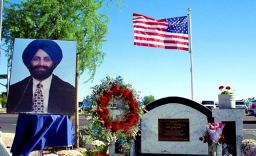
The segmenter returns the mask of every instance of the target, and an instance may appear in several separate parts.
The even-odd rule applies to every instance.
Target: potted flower
[[[229,86],[223,87],[225,86],[219,86],[219,90],[222,92],[218,95],[219,104],[219,108],[225,109],[230,108],[234,108],[236,107],[235,102],[235,98],[233,92],[231,91],[231,87]]]
[[[199,139],[205,143],[208,143],[209,149],[209,155],[211,156],[222,155],[222,145],[224,142],[224,135],[222,134],[223,130],[223,129],[225,125],[222,123],[214,122],[216,123],[208,123],[207,127],[206,125],[206,130],[203,136]]]

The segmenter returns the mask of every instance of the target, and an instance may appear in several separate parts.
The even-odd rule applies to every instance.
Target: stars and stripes
[[[183,16],[179,17],[171,18],[156,20],[152,18],[142,15],[134,13],[133,15],[134,37],[134,45],[141,46],[145,46],[161,48],[170,49],[176,49],[180,50],[189,51],[189,45],[188,26],[188,22],[189,20],[187,16]]]

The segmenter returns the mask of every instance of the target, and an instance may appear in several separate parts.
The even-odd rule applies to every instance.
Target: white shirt
[[[48,112],[48,108],[49,94],[50,87],[52,79],[52,75],[50,76],[46,79],[42,81],[39,81],[33,78],[33,96],[34,98],[34,94],[36,89],[36,85],[39,83],[41,83],[43,87],[41,88],[42,90],[44,101],[44,109],[43,113],[47,113]]]

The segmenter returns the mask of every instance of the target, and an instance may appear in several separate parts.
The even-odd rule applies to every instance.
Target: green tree
[[[2,108],[6,108],[7,100],[7,96],[6,95],[2,93],[1,95],[0,93],[0,105],[2,105]]]
[[[108,17],[105,15],[100,13],[99,10],[104,4],[104,0],[24,0],[17,4],[9,2],[4,4],[3,25],[2,38],[8,49],[7,50],[8,55],[11,56],[13,51],[14,38],[27,38],[42,39],[65,40],[73,40],[77,41],[77,49],[79,56],[79,74],[82,74],[86,70],[90,75],[90,79],[94,77],[97,66],[101,64],[104,57],[104,54],[102,50],[102,44],[107,33],[107,29]]]
[[[142,100],[142,104],[145,105],[146,105],[154,101],[155,101],[155,99],[153,95],[147,95],[149,96],[144,96],[144,98]]]

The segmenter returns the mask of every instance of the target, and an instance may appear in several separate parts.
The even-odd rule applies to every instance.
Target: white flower
[[[256,155],[256,140],[252,139],[246,139],[242,141],[241,148],[242,152],[244,156],[252,156]]]
[[[94,140],[92,143],[92,145],[99,146],[104,145],[106,144],[102,141],[98,140]]]

